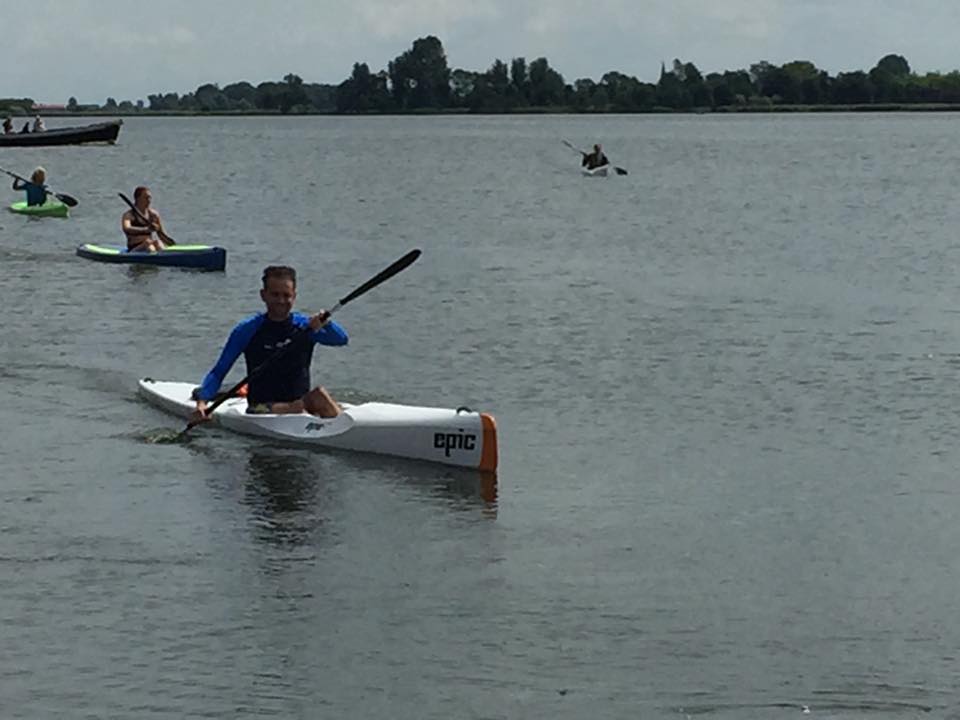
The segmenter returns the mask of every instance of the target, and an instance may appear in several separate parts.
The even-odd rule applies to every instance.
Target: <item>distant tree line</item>
[[[80,105],[70,97],[67,111],[226,113],[282,113],[511,112],[565,111],[592,112],[716,111],[778,107],[885,106],[960,104],[960,72],[914,74],[903,55],[887,54],[870,71],[841,72],[834,77],[804,59],[778,66],[762,60],[749,68],[704,74],[692,63],[675,59],[669,67],[662,63],[656,84],[614,70],[607,73],[598,81],[583,77],[570,83],[542,57],[530,61],[518,56],[508,63],[497,58],[485,72],[449,68],[442,42],[433,35],[414,40],[412,47],[388,63],[388,68],[373,73],[366,63],[355,63],[350,76],[338,85],[305,83],[300,76],[291,73],[278,82],[237,82],[222,87],[208,83],[185,95],[172,93],[148,95],[147,102],[109,99],[103,106]],[[31,113],[32,99],[0,99],[0,112]]]

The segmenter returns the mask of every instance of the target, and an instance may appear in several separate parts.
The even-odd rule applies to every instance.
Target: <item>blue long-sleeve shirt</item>
[[[13,184],[13,189],[18,190],[25,190],[27,202],[28,206],[42,205],[46,202],[47,192],[44,186],[35,184],[29,181],[21,181],[18,177]]]
[[[298,345],[285,353],[260,375],[249,380],[248,403],[289,402],[300,398],[310,390],[310,366],[314,345],[342,346],[348,343],[347,333],[338,323],[331,321],[318,330],[309,333],[310,342],[304,342],[298,334],[309,325],[309,316],[294,311],[284,322],[270,321],[264,313],[259,313],[242,321],[233,329],[214,367],[205,375],[197,394],[198,399],[212,400],[220,388],[225,377],[241,353],[245,356],[248,375],[265,361],[291,342],[300,341]]]

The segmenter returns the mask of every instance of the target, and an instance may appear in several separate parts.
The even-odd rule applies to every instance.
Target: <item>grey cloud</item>
[[[290,0],[276,3],[259,0],[128,0],[120,6],[106,0],[31,0],[29,12],[17,12],[17,23],[0,26],[0,42],[7,50],[7,61],[0,65],[0,94],[62,103],[72,94],[83,102],[103,102],[107,96],[134,100],[156,92],[190,92],[202,83],[275,80],[292,71],[311,82],[341,82],[357,60],[379,70],[420,36],[434,34],[443,40],[451,66],[482,71],[498,58],[546,56],[568,81],[581,77],[596,77],[615,69],[654,82],[661,62],[678,58],[695,63],[703,72],[741,68],[761,60],[779,63],[804,58],[833,73],[870,67],[887,52],[903,53],[916,71],[947,71],[960,67],[953,32],[960,20],[960,3],[950,0],[921,0],[908,4],[886,0],[498,0]]]

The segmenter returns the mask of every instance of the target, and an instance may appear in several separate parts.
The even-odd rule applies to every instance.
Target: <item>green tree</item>
[[[351,76],[337,87],[335,97],[335,107],[342,112],[355,112],[384,111],[390,108],[390,97],[387,85],[387,77],[385,73],[371,74],[367,63],[355,63]]]
[[[200,110],[205,112],[216,111],[222,111],[228,108],[229,104],[229,100],[223,93],[216,84],[211,84],[207,83],[198,87],[194,93],[197,106]]]
[[[960,72],[953,71],[945,74],[935,74],[931,79],[930,85],[936,92],[936,98],[938,102],[949,103],[956,103],[960,102]]]
[[[255,105],[257,92],[255,87],[247,81],[241,81],[226,85],[222,90],[222,93],[229,103],[231,107],[237,108],[242,101],[248,102],[251,108]]]
[[[751,65],[749,69],[749,75],[756,94],[760,95],[769,96],[774,94],[768,90],[767,83],[770,81],[772,73],[778,68],[765,60]]]
[[[281,106],[282,98],[286,88],[278,82],[266,81],[256,85],[255,105],[258,109],[269,110],[279,110]]]
[[[585,111],[592,108],[593,99],[592,97],[598,85],[590,78],[582,78],[576,80],[573,85],[572,102],[574,108],[580,111]]]
[[[682,83],[693,107],[709,107],[713,105],[713,101],[712,92],[705,82],[703,77],[698,68],[692,62],[684,63],[682,72],[683,78]]]
[[[911,78],[910,67],[906,59],[899,55],[890,54],[883,57],[869,73],[870,80],[875,90],[874,97],[879,102],[895,102],[904,100],[908,98],[908,88]]]
[[[548,60],[544,57],[536,59],[529,64],[530,105],[542,107],[554,106],[563,104],[566,88],[562,75],[549,66]]]
[[[388,68],[394,96],[397,106],[402,109],[435,108],[448,107],[450,99],[450,72],[443,46],[439,39],[431,35],[414,41],[412,48],[390,62]]]
[[[784,92],[780,94],[784,102],[815,104],[821,100],[821,93],[820,72],[812,62],[797,60],[783,65],[779,72],[782,77]]]
[[[741,104],[746,102],[750,97],[756,94],[756,89],[751,79],[750,73],[743,69],[734,71],[725,71],[723,74],[723,79],[733,94],[736,102]]]
[[[67,106],[68,111],[76,112],[78,108],[78,102],[75,97],[71,96],[68,101]]]
[[[894,54],[888,54],[879,60],[874,69],[890,74],[895,77],[905,77],[911,75],[911,70],[908,62],[903,56]]]
[[[596,88],[592,95],[592,106],[596,111],[605,112],[609,110],[610,100],[607,89],[600,83]]]
[[[516,99],[515,90],[511,84],[507,66],[503,61],[496,59],[489,69],[481,75],[474,78],[473,86],[466,100],[466,104],[472,111],[501,112],[507,110]]]
[[[689,109],[692,105],[692,101],[688,92],[683,83],[683,77],[684,69],[679,60],[675,60],[673,71],[667,71],[662,64],[661,72],[656,89],[656,104],[666,108],[679,109]]]
[[[512,59],[510,67],[510,81],[515,91],[518,100],[518,104],[527,104],[529,101],[529,82],[527,65],[524,57],[517,57]]]
[[[451,104],[456,107],[468,107],[468,99],[473,92],[478,80],[480,73],[459,68],[452,71],[451,76]]]
[[[508,67],[503,61],[496,59],[487,73],[487,79],[493,103],[493,108],[499,110],[503,110],[513,106],[513,102],[514,98],[510,92],[515,90],[511,82],[508,72]]]
[[[862,71],[854,71],[856,72],[839,73],[831,89],[832,101],[839,104],[865,104],[873,101],[873,87],[868,75]]]
[[[337,88],[336,101],[336,107],[339,112],[366,112],[371,109],[370,92],[372,85],[371,74],[367,63],[355,63],[350,77],[343,81]]]
[[[295,109],[306,109],[307,101],[307,96],[302,78],[295,74],[291,73],[284,76],[279,99],[279,106],[282,113],[286,114]]]
[[[612,109],[617,112],[633,112],[652,109],[655,98],[655,90],[654,86],[640,82],[637,78],[615,71],[610,71],[603,76],[599,88],[602,88]]]
[[[715,107],[722,107],[736,105],[736,98],[723,76],[719,73],[709,73],[705,79],[705,83],[710,89]]]

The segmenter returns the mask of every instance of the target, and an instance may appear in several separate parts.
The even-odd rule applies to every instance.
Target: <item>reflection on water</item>
[[[286,545],[298,545],[307,543],[313,540],[323,525],[323,503],[318,490],[324,483],[323,477],[317,474],[309,455],[291,451],[264,449],[251,450],[246,466],[246,475],[242,502],[253,509],[255,525],[260,529],[260,538],[271,543]]]
[[[137,280],[145,276],[151,276],[163,270],[170,270],[170,268],[164,268],[143,264],[126,264],[126,274],[129,279],[133,280]]]
[[[386,478],[395,477],[400,479],[402,485],[419,489],[428,497],[441,500],[452,506],[475,509],[478,503],[482,505],[486,514],[496,515],[498,488],[498,476],[496,472],[483,472],[476,470],[449,466],[418,460],[373,454],[355,453],[347,451],[332,451],[328,449],[315,449],[317,453],[333,454],[342,462],[347,463],[354,469],[380,474]]]
[[[409,463],[399,459],[337,453],[337,463],[320,462],[328,454],[321,450],[260,447],[249,451],[243,482],[242,502],[253,510],[253,523],[258,529],[258,538],[270,543],[284,546],[314,544],[331,530],[325,526],[330,514],[331,497],[327,490],[331,487],[325,476],[344,461],[353,467],[352,477],[358,467],[370,470],[365,475],[374,479],[399,478],[404,486],[421,489],[427,499],[440,499],[445,506],[455,509],[476,511],[478,503],[486,517],[497,517],[497,474],[449,468],[442,468],[417,462]]]
[[[493,472],[485,472],[465,470],[452,470],[437,474],[431,478],[431,484],[434,494],[442,496],[470,507],[474,506],[476,500],[482,501],[485,510],[489,513],[496,514],[498,486],[497,474]]]

